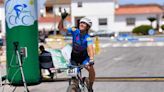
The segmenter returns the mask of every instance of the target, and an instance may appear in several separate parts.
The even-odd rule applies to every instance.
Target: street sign
[[[155,30],[154,29],[150,29],[148,32],[149,35],[154,35],[155,34]]]

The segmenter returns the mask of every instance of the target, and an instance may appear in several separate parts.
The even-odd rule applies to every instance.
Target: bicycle
[[[20,24],[20,23],[25,25],[29,25],[31,23],[29,21],[34,19],[34,18],[30,12],[31,11],[22,11],[20,15],[20,18],[15,15],[13,15],[9,16],[9,22],[11,25]]]
[[[16,5],[15,5],[13,9],[8,13],[6,12],[8,16],[8,21],[10,25],[19,25],[17,24],[22,25],[30,25],[32,21],[35,22],[33,20],[35,19],[31,12],[31,11],[24,9],[28,7],[26,4],[18,5],[20,4]],[[11,2],[9,1],[11,0],[7,1],[7,3]],[[14,13],[12,12],[16,12],[16,14]]]
[[[89,92],[88,89],[88,85],[89,81],[88,78],[82,76],[82,74],[81,70],[87,66],[85,65],[76,66],[72,65],[69,65],[67,71],[68,76],[72,76],[71,77],[69,80],[69,85],[67,89],[67,92]]]

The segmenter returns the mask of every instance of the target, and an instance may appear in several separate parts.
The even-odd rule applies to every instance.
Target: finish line
[[[96,77],[95,82],[164,82],[164,77]],[[53,80],[49,79],[44,79],[43,82],[54,82],[67,81],[70,79],[68,78],[58,78]]]
[[[97,77],[95,81],[98,82],[164,82],[164,77]]]

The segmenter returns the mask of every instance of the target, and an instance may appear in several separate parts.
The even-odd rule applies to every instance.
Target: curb
[[[159,37],[157,38],[127,38],[119,39],[121,38],[116,38],[116,41],[121,41],[119,42],[123,41],[136,42],[148,42],[146,41],[151,42],[164,42],[164,37]]]

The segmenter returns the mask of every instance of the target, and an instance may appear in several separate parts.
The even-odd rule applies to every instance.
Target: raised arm
[[[68,29],[64,28],[63,23],[63,19],[61,19],[58,26],[59,31],[67,32],[67,30]]]
[[[67,32],[67,30],[68,29],[64,28],[63,24],[64,20],[68,15],[68,14],[64,8],[64,13],[61,13],[61,19],[58,26],[59,31],[62,31]]]

